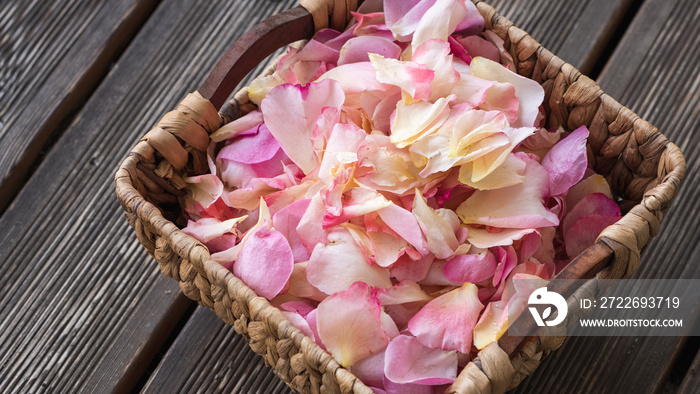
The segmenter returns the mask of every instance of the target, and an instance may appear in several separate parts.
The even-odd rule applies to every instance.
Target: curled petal
[[[185,178],[183,179],[187,184],[188,198],[191,204],[193,202],[199,203],[205,209],[212,205],[223,193],[223,184],[217,176],[212,174],[207,174],[203,175]]]
[[[335,215],[329,212],[324,215],[323,227],[328,228],[336,226],[353,218],[361,216],[382,209],[392,204],[384,196],[374,190],[363,188],[353,188],[344,194],[344,199],[341,214]]]
[[[385,58],[376,54],[369,54],[370,61],[376,72],[376,78],[379,82],[400,87],[404,91],[416,100],[427,100],[431,95],[431,90],[430,85],[434,77],[434,71],[430,70],[427,66],[421,64],[401,61],[395,59]]]
[[[536,232],[536,229],[496,229],[499,231],[490,231],[484,228],[475,228],[470,226],[468,240],[471,244],[479,248],[488,248],[496,246],[503,246],[512,245],[513,242],[521,239],[528,234]]]
[[[243,132],[258,126],[263,123],[263,116],[261,111],[257,110],[256,111],[252,111],[245,115],[223,126],[210,135],[211,141],[220,142],[232,138]]]
[[[415,216],[409,211],[393,203],[392,204],[377,211],[383,222],[391,229],[413,246],[424,256],[428,254],[428,247],[420,226]]]
[[[384,370],[386,377],[392,382],[401,384],[412,383],[427,385],[437,385],[450,383],[456,379],[458,359],[456,352],[426,347],[420,341],[413,337],[405,335],[400,335],[391,341],[386,349]]]
[[[223,221],[221,221],[215,218],[202,218],[196,221],[188,221],[188,225],[182,229],[183,232],[195,238],[201,242],[205,243],[228,233],[234,233],[238,224],[247,218],[249,216],[245,215],[244,216]]]
[[[541,164],[549,172],[549,195],[559,195],[566,192],[583,178],[588,163],[586,149],[586,143],[589,133],[585,126],[581,126],[556,144],[551,149],[542,160]]]
[[[494,190],[477,191],[457,208],[457,213],[465,224],[481,224],[503,228],[523,229],[556,226],[559,222],[558,217],[544,206],[544,196],[548,189],[548,173],[535,161],[528,159],[524,175],[527,181],[516,185]]]
[[[383,306],[401,304],[413,302],[428,302],[433,298],[426,294],[416,282],[409,280],[404,280],[398,284],[389,288],[377,289],[377,296]]]
[[[455,350],[466,354],[470,352],[472,343],[472,330],[478,320],[480,311],[485,307],[479,302],[477,285],[466,283],[459,288],[453,290],[431,301],[416,314],[408,323],[408,329],[423,345],[433,348],[439,348],[445,350]]]
[[[431,134],[439,129],[442,124],[446,121],[450,113],[449,100],[443,97],[441,97],[433,103],[422,101],[407,105],[402,101],[397,104],[396,111],[396,116],[391,126],[391,133],[390,140],[399,148],[403,148],[411,144],[425,136]]]
[[[429,207],[425,198],[421,195],[420,191],[416,190],[412,211],[419,223],[427,240],[430,251],[438,258],[443,259],[453,256],[459,245],[451,220],[447,220],[436,211]],[[450,210],[440,210],[442,213],[454,215],[454,212]]]
[[[421,17],[412,39],[411,46],[416,48],[428,40],[433,39],[440,39],[446,41],[448,38],[464,20],[468,13],[467,3],[463,0],[437,0]],[[475,19],[480,16],[478,11],[470,13]],[[476,8],[473,4],[469,4],[474,11]],[[465,23],[465,27],[472,22]],[[475,30],[477,27],[469,28]],[[481,19],[482,24],[484,19]]]
[[[439,39],[431,39],[426,41],[414,50],[412,61],[426,65],[435,72],[433,80],[431,83],[431,100],[436,100],[441,97],[445,97],[449,95],[455,84],[457,84],[460,78],[460,74],[453,66],[453,61],[449,43]]]
[[[319,155],[314,150],[311,137],[315,127],[317,119],[321,116],[323,110],[328,107],[339,109],[343,102],[345,97],[340,84],[332,80],[324,80],[317,83],[311,83],[303,87],[290,84],[280,85],[271,90],[261,104],[265,123],[286,154],[307,175],[319,165]]]
[[[381,307],[372,289],[366,284],[358,282],[346,290],[330,296],[320,303],[317,309],[316,320],[320,339],[334,358],[344,367],[351,366],[360,360],[373,354],[377,354],[384,350],[389,342],[389,338],[382,328],[380,319]]]
[[[515,95],[519,103],[518,114],[516,121],[511,124],[512,127],[531,127],[535,125],[539,112],[539,108],[543,101],[544,97],[544,89],[535,81],[521,76],[507,69],[499,63],[481,57],[477,57],[472,60],[471,67],[472,75],[485,79],[503,83],[511,83],[515,88]]]

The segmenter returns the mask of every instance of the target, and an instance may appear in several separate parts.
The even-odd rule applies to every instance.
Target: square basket
[[[253,67],[276,49],[293,41],[310,38],[317,29],[330,26],[343,31],[358,1],[302,1],[302,6],[279,14],[259,24],[237,41],[221,60],[199,91],[188,95],[175,111],[168,113],[133,149],[116,174],[116,193],[130,223],[144,247],[158,262],[164,274],[178,281],[184,294],[209,308],[248,340],[252,349],[259,354],[293,390],[311,393],[372,393],[370,389],[285,319],[282,313],[226,269],[212,260],[208,250],[202,243],[180,231],[185,183],[183,177],[202,174],[208,170],[206,155],[210,133],[254,108],[244,92],[226,102],[234,87]],[[544,106],[550,127],[561,126],[570,131],[584,124],[589,128],[589,158],[596,171],[605,176],[618,200],[624,216],[602,232],[595,244],[583,252],[558,274],[557,278],[624,278],[632,274],[639,265],[641,250],[658,231],[665,211],[676,194],[685,173],[685,160],[678,147],[670,142],[654,127],[604,93],[596,83],[557,57],[484,2],[474,1],[490,29],[505,41],[504,47],[512,56],[517,73],[539,82],[545,90]],[[535,370],[544,355],[561,345],[563,337],[504,337],[484,348],[463,370],[447,392],[452,393],[505,392]]]

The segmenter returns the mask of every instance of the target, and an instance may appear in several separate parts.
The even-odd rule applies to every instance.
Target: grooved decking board
[[[213,320],[210,312],[199,308],[189,321],[161,362],[142,392],[147,393],[191,392],[230,391],[243,393],[287,391],[286,386],[274,386],[271,379],[274,375],[270,369],[262,370],[259,375],[245,375],[237,372],[253,360],[257,363],[261,362],[248,347],[244,346],[245,340],[220,321],[204,324],[203,320]],[[565,51],[565,59],[578,66],[594,64],[609,36],[631,2],[626,0],[581,2],[499,0],[490,3],[525,30],[534,27],[534,37],[552,48],[555,52],[568,42],[577,42],[576,46]],[[593,26],[595,31],[572,28],[569,23],[561,23],[563,14],[577,25]],[[609,12],[594,11],[595,7]],[[237,357],[228,357],[236,353]]]
[[[0,1],[0,213],[4,209],[25,180],[29,169],[50,137],[76,106],[86,99],[107,72],[110,66],[160,0],[74,0],[48,1]]]
[[[590,72],[627,11],[635,0],[544,1],[526,0],[485,0],[494,8],[514,22],[520,28],[526,31],[546,48],[564,60],[574,65],[585,74]]]
[[[118,165],[128,152],[158,119],[199,86],[218,59],[237,37],[265,16],[289,7],[293,1],[233,1],[165,0],[152,16],[117,63],[0,218],[0,383],[0,392],[125,392],[134,386],[191,303],[179,294],[177,283],[161,275],[157,264],[145,252],[127,223],[114,195],[113,177]]]
[[[287,393],[292,391],[265,366],[263,359],[250,350],[246,341],[242,336],[235,334],[232,327],[226,325],[208,308],[198,307],[191,318],[143,389],[141,393],[171,393],[202,392],[247,393]]]
[[[700,387],[700,354],[698,354],[693,361],[688,370],[684,379],[681,384],[679,388],[679,393],[686,394],[691,394],[696,392]]]
[[[700,252],[700,222],[698,204],[700,138],[696,137],[700,123],[700,3],[695,0],[647,0],[641,8],[613,56],[601,75],[599,82],[604,90],[653,124],[682,150],[688,163],[686,178],[677,197],[663,221],[660,234],[650,243],[643,253],[640,269],[634,274],[637,278],[700,278],[700,267],[697,257]],[[524,393],[532,390],[566,392],[653,392],[666,385],[673,387],[674,382],[667,382],[668,373],[687,339],[678,337],[650,337],[588,338],[579,337],[570,339],[541,365],[535,375],[525,381],[519,391]],[[690,388],[691,392],[700,389],[696,386]]]

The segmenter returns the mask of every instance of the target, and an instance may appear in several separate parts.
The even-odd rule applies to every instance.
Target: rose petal
[[[424,237],[420,226],[415,216],[409,211],[393,203],[377,211],[382,220],[390,228],[410,244],[415,247],[418,252],[425,256],[429,252],[427,243]]]
[[[586,149],[586,142],[589,134],[588,130],[585,126],[581,126],[556,144],[552,148],[542,160],[541,164],[549,172],[549,195],[558,195],[563,194],[582,179],[588,165]]]
[[[503,228],[523,229],[556,226],[559,222],[558,216],[546,209],[543,198],[548,189],[548,173],[535,161],[528,159],[524,175],[527,181],[513,186],[499,189],[482,191],[478,190],[457,209],[457,213],[465,224],[481,224]]]
[[[447,261],[443,269],[443,272],[448,280],[459,283],[469,282],[474,283],[480,282],[491,277],[495,274],[497,263],[495,256],[487,250],[474,254],[470,254],[458,255]]]
[[[535,125],[539,112],[539,108],[543,101],[544,97],[544,90],[538,83],[531,79],[519,75],[507,69],[499,63],[480,57],[475,57],[470,65],[473,75],[485,79],[499,82],[512,84],[515,88],[515,95],[519,101],[518,116],[516,121],[511,123],[511,127],[531,127]]]
[[[417,282],[422,280],[426,277],[435,258],[431,253],[418,260],[414,261],[407,254],[403,254],[391,267],[391,275],[400,281],[407,280],[415,281]]]
[[[432,300],[432,298],[426,294],[416,282],[409,280],[404,280],[398,284],[386,289],[377,289],[377,296],[383,306],[401,304],[413,302],[426,302]]]
[[[289,84],[279,85],[271,90],[261,104],[264,120],[269,130],[289,158],[307,175],[319,165],[319,158],[312,145],[312,136],[317,120],[321,115],[324,108],[329,107],[339,109],[343,102],[345,97],[340,84],[332,80],[324,80],[317,83],[311,83],[303,87]]]
[[[587,196],[577,203],[566,215],[563,221],[562,229],[565,240],[571,227],[579,218],[595,214],[614,217],[618,217],[621,215],[619,206],[612,200],[605,195],[600,193],[592,193]]]
[[[211,141],[220,142],[232,138],[243,132],[251,129],[263,123],[263,114],[258,110],[250,112],[247,114],[226,124],[210,135]]]
[[[478,319],[480,311],[485,307],[479,302],[477,285],[466,283],[459,288],[453,290],[431,301],[416,314],[408,323],[408,329],[422,344],[432,348],[439,348],[445,350],[456,350],[465,354],[470,352],[472,343],[472,330]]]
[[[433,39],[440,39],[446,41],[468,14],[467,3],[470,3],[462,0],[437,0],[421,17],[412,39],[411,46],[416,48],[428,40]],[[477,10],[476,15],[479,14]]]
[[[496,246],[503,246],[512,245],[514,241],[519,240],[528,234],[534,233],[536,229],[497,229],[500,231],[490,231],[484,228],[476,228],[469,226],[469,232],[468,241],[473,245],[479,248],[488,248]]]
[[[233,266],[233,273],[255,291],[259,295],[271,300],[282,291],[290,278],[294,265],[294,258],[290,245],[279,231],[270,231],[265,228],[261,228],[252,235],[243,246]]]
[[[277,212],[273,217],[273,225],[275,229],[281,233],[290,244],[293,254],[295,262],[308,261],[310,254],[303,244],[297,230],[300,221],[311,202],[310,198],[297,201]]]
[[[412,104],[406,105],[402,100],[397,104],[396,111],[396,116],[391,126],[391,130],[390,141],[400,148],[406,147],[425,136],[433,133],[439,129],[442,124],[446,121],[450,113],[449,100],[442,96],[433,103],[420,101]]]
[[[430,98],[431,92],[430,85],[434,77],[434,72],[424,65],[410,62],[406,62],[389,58],[385,58],[376,54],[368,54],[370,61],[376,72],[376,78],[379,82],[400,87],[404,91],[416,100],[425,100]]]
[[[196,221],[188,221],[188,225],[181,231],[195,238],[201,242],[206,243],[227,233],[234,233],[237,225],[248,217],[248,214],[240,217],[222,221],[215,218],[202,218]]]
[[[221,149],[219,153],[219,158],[247,164],[259,163],[271,159],[278,151],[281,148],[277,142],[264,124],[257,126],[257,132],[251,135],[247,135],[239,137],[235,141]]]
[[[388,345],[389,339],[381,327],[380,317],[381,307],[375,294],[367,284],[358,282],[352,285],[346,290],[330,296],[320,303],[317,309],[316,319],[319,336],[329,352],[342,366],[347,367],[368,356],[379,353]]]
[[[438,212],[429,207],[425,198],[421,195],[420,191],[416,190],[412,211],[423,231],[427,239],[429,249],[437,258],[444,259],[452,256],[459,245],[453,227],[449,221],[439,215]],[[442,212],[454,214],[452,210],[439,210]]]
[[[316,245],[312,253],[307,266],[307,276],[310,283],[326,294],[332,294],[348,289],[353,283],[360,281],[375,287],[392,287],[389,270],[368,263],[361,249],[356,243],[346,228],[338,227],[331,230],[328,236],[328,243]]]
[[[338,65],[360,62],[368,62],[369,58],[368,53],[378,54],[384,58],[389,58],[398,59],[402,49],[392,41],[383,37],[371,36],[358,36],[350,39],[344,44],[340,52],[340,57],[338,61]]]
[[[387,347],[385,358],[384,373],[390,381],[401,384],[412,383],[427,385],[436,385],[450,383],[456,378],[458,358],[456,351],[448,351],[426,347],[420,341],[413,337],[405,335],[400,335],[392,340]]]
[[[612,200],[613,196],[609,184],[603,176],[599,174],[594,174],[584,179],[569,189],[566,195],[566,207],[572,209],[580,201],[587,196],[593,193],[599,193],[603,194]]]

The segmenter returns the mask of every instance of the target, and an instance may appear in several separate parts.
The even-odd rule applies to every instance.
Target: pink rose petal
[[[386,58],[398,59],[402,49],[392,41],[386,38],[375,36],[360,36],[348,40],[343,46],[340,52],[340,57],[338,61],[338,65],[360,62],[368,62],[369,58],[368,53],[374,53]]]
[[[588,165],[586,149],[586,143],[589,133],[585,126],[581,126],[556,144],[551,149],[542,160],[541,164],[549,172],[549,195],[559,195],[565,193],[574,185],[582,179]]]
[[[487,250],[474,254],[470,254],[458,255],[447,261],[443,271],[445,277],[451,281],[461,283],[467,282],[474,283],[480,282],[491,277],[495,274],[497,263],[495,256]]]
[[[565,240],[571,227],[579,218],[595,214],[614,217],[618,217],[621,215],[619,206],[612,200],[605,195],[600,193],[591,193],[580,201],[573,207],[569,207],[569,211],[564,218],[562,228]]]
[[[423,345],[433,348],[439,348],[445,350],[456,350],[465,354],[470,352],[472,343],[472,330],[478,320],[480,311],[484,308],[478,297],[478,289],[474,284],[466,283],[464,285],[441,296],[430,302],[417,313],[408,323],[408,329]]]
[[[377,354],[384,350],[389,342],[387,335],[382,329],[380,320],[381,306],[372,289],[366,284],[359,282],[352,285],[346,290],[330,296],[320,303],[317,309],[316,320],[319,337],[333,357],[344,367],[352,366],[356,362],[373,354]]]
[[[318,244],[313,250],[307,266],[307,276],[310,283],[326,294],[332,294],[348,289],[354,282],[361,281],[371,286],[382,287],[392,287],[389,270],[368,263],[362,251],[348,231],[341,227],[331,229],[328,238],[328,244]]]
[[[303,216],[310,204],[311,199],[303,199],[295,202],[279,211],[272,217],[274,228],[282,234],[290,244],[295,262],[307,261],[310,257],[310,253],[303,244],[297,228]]]
[[[400,335],[392,340],[386,348],[384,371],[387,378],[392,382],[401,384],[412,383],[427,385],[436,385],[450,383],[456,378],[458,361],[457,354],[454,350],[450,351],[426,347],[420,341],[413,337],[405,335]]]
[[[294,265],[294,260],[291,248],[282,234],[277,231],[270,231],[265,228],[261,228],[252,235],[243,246],[233,267],[233,273],[255,291],[259,295],[271,299],[282,292],[291,276]]]
[[[264,120],[269,130],[289,158],[307,174],[314,170],[319,164],[318,152],[314,151],[311,137],[317,120],[321,115],[324,108],[329,107],[339,109],[343,102],[345,97],[340,84],[332,80],[324,80],[317,83],[311,83],[304,87],[287,84],[277,86],[271,90],[261,104]]]
[[[257,132],[251,135],[247,135],[239,137],[233,142],[222,149],[219,153],[219,158],[247,164],[259,163],[270,159],[275,156],[280,147],[275,139],[264,124],[257,126]]]

